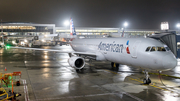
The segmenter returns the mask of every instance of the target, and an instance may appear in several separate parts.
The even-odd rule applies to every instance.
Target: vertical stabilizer
[[[76,34],[75,28],[73,23],[73,19],[71,17],[70,20],[70,34],[73,36],[77,35]]]

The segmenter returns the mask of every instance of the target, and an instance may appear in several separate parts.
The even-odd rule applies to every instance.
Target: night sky
[[[175,24],[180,23],[180,0],[0,0],[0,18],[5,22],[27,22],[47,24],[56,24],[57,27],[64,27],[63,23],[71,17],[73,18],[75,27],[123,27],[123,24],[126,20],[130,25],[126,28],[135,29],[160,29],[160,22],[168,21],[170,25],[170,29],[177,29]]]

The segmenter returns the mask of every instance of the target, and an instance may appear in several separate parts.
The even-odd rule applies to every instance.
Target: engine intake
[[[74,57],[70,57],[68,60],[69,65],[74,68],[78,69],[82,69],[85,65],[85,63],[84,58],[76,56],[72,56]]]

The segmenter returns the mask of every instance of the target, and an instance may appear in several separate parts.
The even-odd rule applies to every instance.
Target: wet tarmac
[[[90,64],[87,60],[86,64],[85,69],[83,73],[76,73],[75,69],[70,67],[66,60],[70,57],[65,53],[52,52],[42,51],[26,50],[18,49],[10,49],[6,50],[4,49],[0,49],[0,72],[4,73],[8,73],[16,71],[22,71],[21,86],[15,87],[14,91],[22,94],[22,96],[18,98],[21,101],[180,101],[180,79],[172,77],[166,76],[162,76],[162,81],[160,80],[160,76],[153,74],[149,74],[152,81],[151,85],[144,85],[142,81],[144,77],[144,75],[141,70],[131,67],[124,65],[120,65],[119,71],[112,71],[111,68],[110,62],[104,61],[94,61]],[[163,73],[171,76],[180,77],[180,67],[179,65],[174,69]],[[41,48],[45,48],[67,50],[67,51],[71,50],[70,46],[57,46],[53,47],[49,46],[45,46]],[[3,71],[6,66],[7,71]]]

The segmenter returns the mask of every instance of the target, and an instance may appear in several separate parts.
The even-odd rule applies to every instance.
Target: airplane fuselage
[[[105,60],[117,63],[122,64],[133,66],[144,69],[156,70],[161,71],[168,70],[173,68],[177,65],[177,61],[173,53],[169,50],[168,49],[166,45],[159,41],[154,39],[148,38],[102,38],[98,39],[74,39],[71,43],[72,48],[76,51],[83,52],[92,52],[97,54],[97,59],[95,60]],[[157,50],[153,50],[154,46]],[[147,52],[147,48],[150,47],[150,48]],[[158,49],[162,49],[163,50],[158,50]]]

